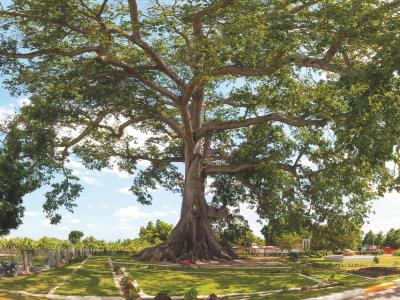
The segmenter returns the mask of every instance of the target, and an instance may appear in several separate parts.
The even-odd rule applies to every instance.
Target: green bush
[[[378,256],[374,256],[373,263],[375,264],[379,264],[380,262],[380,260]]]
[[[311,276],[313,273],[312,269],[302,269],[301,271],[301,275],[302,274],[306,276]]]
[[[140,299],[140,289],[137,287],[132,287],[134,288],[130,288],[127,292],[126,295],[128,300],[133,300]]]
[[[286,285],[285,284],[282,288],[282,293],[285,293],[289,292],[289,287]]]
[[[396,250],[393,254],[395,256],[400,256],[400,249]]]
[[[129,288],[132,284],[133,280],[134,280],[131,274],[130,274],[126,276],[121,279],[121,286],[123,286],[125,288]]]
[[[295,252],[291,252],[290,254],[289,252],[289,260],[293,262],[296,262],[302,257],[304,256],[300,253]]]
[[[191,288],[191,289],[185,291],[184,296],[184,300],[193,300],[197,299],[198,293],[198,292],[195,288]]]
[[[118,265],[114,265],[114,270],[115,274],[119,275],[122,274],[123,274],[123,272],[120,266]]]

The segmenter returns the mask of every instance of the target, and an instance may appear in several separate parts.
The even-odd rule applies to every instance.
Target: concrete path
[[[398,287],[396,288],[389,289],[379,292],[373,293],[366,295],[353,298],[355,300],[400,300],[400,287]]]

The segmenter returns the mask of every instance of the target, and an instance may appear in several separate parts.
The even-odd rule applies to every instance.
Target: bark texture
[[[226,244],[222,245],[217,239],[208,216],[220,216],[226,214],[209,207],[205,199],[205,192],[206,178],[202,171],[201,162],[201,156],[197,155],[193,160],[186,175],[181,211],[180,220],[172,232],[170,239],[163,244],[143,250],[137,257],[139,260],[160,261],[175,261],[183,259],[189,259],[193,261],[226,260],[230,260],[234,258],[234,253],[231,247]]]

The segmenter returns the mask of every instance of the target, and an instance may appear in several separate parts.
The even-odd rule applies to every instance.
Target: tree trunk
[[[201,159],[201,155],[196,154],[189,166],[187,165],[180,219],[178,223],[172,232],[170,239],[161,245],[143,250],[142,252],[138,254],[138,259],[142,260],[165,261],[175,261],[183,259],[189,259],[193,261],[199,260],[203,261],[216,260],[231,260],[234,256],[232,249],[229,245],[222,246],[217,240],[209,220],[210,214],[215,215],[215,211],[209,208],[205,199],[206,176],[202,173]]]

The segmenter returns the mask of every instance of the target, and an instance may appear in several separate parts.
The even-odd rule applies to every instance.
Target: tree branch
[[[179,136],[183,138],[185,135],[183,128],[180,126],[178,122],[173,119],[168,117],[167,115],[162,112],[159,112],[161,113],[156,114],[159,120],[165,123],[171,127]]]
[[[142,39],[140,32],[140,25],[139,20],[138,9],[136,0],[128,0],[130,13],[131,24],[132,32],[132,37],[129,39],[132,41],[146,52],[165,74],[169,77],[182,89],[185,87],[185,82],[167,66],[161,58],[151,46]]]
[[[50,19],[44,16],[40,16],[23,12],[13,11],[8,11],[0,10],[0,16],[19,17],[26,18],[28,19],[41,21],[48,24],[58,25],[64,27],[65,27],[75,32],[77,32],[83,34],[90,34],[90,31],[86,29],[79,26],[75,26],[64,21],[60,19]]]
[[[97,17],[100,18],[106,7],[108,0],[104,0],[101,6],[100,7],[98,14],[97,12]]]
[[[300,117],[279,113],[270,113],[270,114],[263,116],[248,119],[231,121],[223,122],[213,122],[206,124],[199,130],[195,134],[196,141],[210,132],[223,131],[223,130],[240,128],[263,123],[268,122],[273,122],[275,121],[284,123],[288,125],[299,127],[310,126],[325,126],[329,120],[325,119],[305,119]]]
[[[185,158],[183,157],[172,157],[158,158],[154,158],[147,155],[141,154],[122,153],[114,152],[114,156],[117,156],[125,159],[140,160],[145,160],[154,163],[159,164],[166,163],[181,162],[185,162]]]
[[[193,22],[193,35],[198,36],[202,35],[202,26],[203,20],[206,15],[216,11],[229,5],[235,1],[233,0],[219,0],[221,1],[216,1],[212,4],[206,7],[199,11],[194,15]]]
[[[122,61],[116,59],[107,54],[98,54],[98,58],[102,63],[111,65],[119,67],[125,70],[126,74],[121,73],[120,76],[130,77],[134,77],[148,87],[154,90],[167,97],[175,102],[178,102],[178,97],[168,89],[149,79],[147,79],[140,75],[134,67]]]
[[[292,55],[286,58],[281,59],[277,62],[268,67],[262,68],[249,68],[244,66],[234,65],[229,65],[212,70],[209,73],[209,75],[214,76],[223,76],[227,75],[238,76],[250,77],[265,76],[270,75],[274,73],[280,69],[292,63],[300,67],[309,67],[313,68],[327,71],[339,74],[347,74],[351,72],[348,68],[337,65],[334,65],[329,63],[333,56],[337,51],[334,46],[328,50],[328,51],[324,56],[324,58],[317,58],[309,57],[305,55],[299,54]]]
[[[94,121],[93,121],[76,137],[69,141],[65,144],[63,146],[65,147],[62,153],[62,159],[63,159],[68,156],[68,152],[69,148],[75,145],[81,141],[87,136],[97,127],[110,111],[104,111],[99,113],[98,112],[97,116]]]
[[[8,57],[13,58],[18,58],[16,59],[23,58],[28,59],[41,56],[48,55],[66,56],[69,57],[77,56],[86,53],[93,52],[97,52],[100,48],[96,46],[86,46],[88,47],[84,47],[71,50],[67,50],[58,48],[47,49],[43,49],[27,53],[12,53],[0,50],[0,56]]]
[[[264,161],[259,161],[261,162],[253,163],[248,163],[234,166],[228,165],[219,165],[209,166],[204,169],[205,173],[210,174],[235,174],[250,169],[254,169],[260,166],[263,162]],[[294,169],[291,165],[280,163],[271,163],[274,167],[279,169],[290,173],[295,174],[295,170]]]

